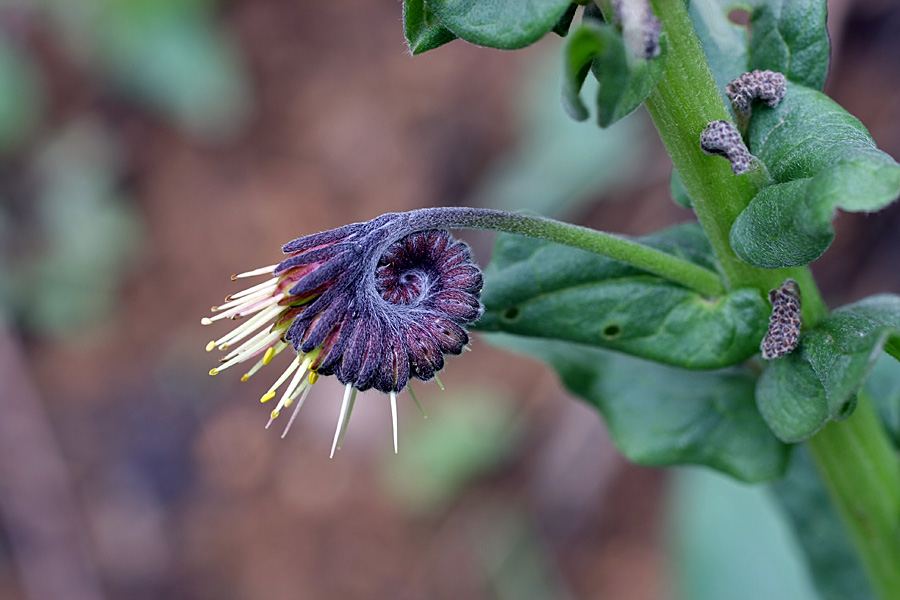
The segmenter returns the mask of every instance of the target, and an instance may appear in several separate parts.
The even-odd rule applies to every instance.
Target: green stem
[[[710,121],[729,118],[729,114],[710,71],[682,0],[651,0],[656,15],[663,21],[668,40],[667,70],[646,103],[647,107],[691,198],[699,219],[712,243],[729,287],[755,286],[762,292],[775,287],[788,276],[796,279],[802,289],[804,326],[811,327],[826,314],[826,308],[810,271],[805,267],[765,270],[743,263],[734,253],[728,240],[733,221],[758,190],[749,175],[734,176],[725,160],[703,154],[699,147],[699,135]],[[855,414],[846,421],[829,424],[807,442],[825,484],[849,531],[876,591],[883,600],[900,599],[900,462],[867,399],[861,394]]]
[[[719,274],[691,262],[621,236],[546,218],[485,208],[460,208],[427,208],[409,212],[409,229],[427,229],[436,225],[450,229],[487,229],[547,240],[602,255],[626,263],[697,291],[706,296],[721,296],[725,291]]]
[[[710,121],[731,118],[704,55],[683,2],[678,0],[652,0],[653,7],[658,17],[663,21],[668,43],[665,73],[645,103],[691,199],[698,218],[708,235],[730,288],[755,287],[764,293],[779,286],[788,276],[797,280],[803,293],[803,310],[805,323],[809,326],[826,314],[825,307],[814,281],[805,267],[785,269],[759,269],[744,262],[735,255],[729,240],[730,231],[735,219],[759,190],[751,174],[737,176],[732,173],[728,161],[720,157],[706,155],[699,148],[700,135]]]
[[[431,228],[437,226],[445,228],[463,228],[496,230],[551,241],[596,253],[634,266],[695,290],[706,296],[719,296],[725,292],[720,276],[715,272],[683,259],[621,236],[542,217],[489,209],[461,208],[425,209],[409,212],[409,229]]]
[[[875,592],[884,600],[900,598],[900,462],[883,429],[870,400],[861,391],[855,413],[843,422],[831,422],[807,442],[822,479],[834,502],[860,555]]]

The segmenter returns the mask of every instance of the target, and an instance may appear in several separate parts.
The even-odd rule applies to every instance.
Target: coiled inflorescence
[[[789,278],[778,289],[770,291],[769,298],[773,308],[768,330],[761,344],[762,358],[769,360],[778,358],[793,351],[798,344],[801,325],[801,295],[799,287],[796,281]]]
[[[739,133],[732,124],[725,120],[718,120],[709,123],[700,136],[700,147],[706,154],[723,156],[729,160],[733,173],[739,175],[746,173],[750,168],[751,156]]]
[[[743,74],[729,83],[726,87],[726,93],[731,100],[735,111],[746,115],[750,113],[752,100],[760,100],[770,107],[776,107],[786,95],[786,79],[783,74],[767,70],[755,70]]]
[[[211,375],[255,357],[256,362],[243,377],[244,381],[289,346],[298,354],[261,400],[265,403],[275,397],[279,388],[291,378],[271,415],[274,420],[282,409],[297,402],[294,417],[319,375],[334,375],[346,388],[335,443],[358,391],[371,388],[390,395],[396,444],[396,396],[413,377],[429,381],[444,366],[444,354],[460,354],[469,341],[465,326],[479,318],[483,310],[480,300],[482,275],[464,242],[454,241],[448,232],[430,228],[429,216],[423,215],[413,223],[407,213],[391,213],[365,223],[358,223],[293,240],[281,248],[290,256],[279,264],[237,275],[233,279],[269,274],[272,279],[226,298],[226,303],[213,309],[215,316],[203,319],[204,325],[223,318],[242,319],[242,323],[222,338],[210,342],[206,349],[230,350]]]

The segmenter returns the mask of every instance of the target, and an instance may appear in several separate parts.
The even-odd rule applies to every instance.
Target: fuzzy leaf
[[[502,234],[497,241],[492,261],[485,273],[485,289],[482,297],[486,310],[477,328],[487,331],[503,331],[525,336],[563,340],[612,349],[676,366],[697,369],[710,369],[733,365],[756,353],[765,331],[770,310],[768,304],[757,291],[744,289],[713,299],[622,263],[584,251],[544,241]],[[709,244],[698,225],[690,224],[676,227],[641,238],[642,242],[709,268],[715,269]]]
[[[731,231],[731,243],[737,255],[752,265],[767,268],[798,266],[812,262],[827,249],[834,237],[831,221],[837,208],[855,212],[874,211],[884,207],[900,195],[900,166],[888,155],[878,149],[862,124],[825,95],[811,89],[789,83],[786,98],[774,109],[756,107],[750,123],[749,138],[751,152],[765,163],[776,184],[762,189],[738,217]]]
[[[647,466],[666,466],[680,464],[706,465],[748,482],[769,480],[780,476],[786,467],[788,447],[777,440],[755,409],[753,395],[755,377],[749,370],[737,368],[712,372],[685,371],[606,351],[567,342],[540,340],[493,334],[487,340],[515,351],[533,356],[547,362],[557,371],[565,387],[601,411],[615,444],[631,461]]]
[[[769,0],[760,3],[753,11],[751,18],[752,34],[750,42],[750,69],[766,69],[783,73],[789,81],[821,90],[824,85],[829,65],[830,42],[826,26],[827,9],[825,0]]]
[[[429,7],[425,5],[424,0],[403,0],[403,16],[404,32],[411,54],[417,55],[436,48],[454,40],[457,36],[443,25],[440,20]]]
[[[426,4],[440,19],[444,26],[462,39],[478,45],[501,49],[517,49],[532,44],[554,28],[569,7],[571,0],[426,0]]]
[[[627,47],[620,32],[612,25],[590,19],[584,21],[579,28],[571,32],[564,51],[564,65],[562,99],[564,108],[573,119],[581,121],[587,119],[589,115],[587,108],[580,98],[580,92],[589,71],[593,73],[600,85],[597,97],[598,124],[602,127],[607,127],[631,113],[640,106],[652,90],[663,73],[667,46],[664,34],[660,40],[660,54],[651,60],[635,57]]]
[[[779,438],[787,442],[799,442],[811,436],[829,421],[843,419],[853,411],[858,390],[871,370],[881,349],[900,360],[900,296],[885,294],[870,297],[834,311],[814,328],[804,333],[796,350],[784,358],[773,361],[760,378],[756,394],[759,410]]]
[[[693,24],[721,93],[725,98],[725,87],[732,80],[747,71],[749,62],[747,29],[728,20],[728,13],[735,8],[743,7],[740,0],[691,0],[689,8],[689,13]]]

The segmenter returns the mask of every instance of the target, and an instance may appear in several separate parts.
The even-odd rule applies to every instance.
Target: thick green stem
[[[765,270],[743,263],[734,253],[729,242],[730,229],[736,217],[757,192],[756,185],[748,175],[734,176],[725,160],[703,154],[699,147],[699,135],[710,121],[730,118],[716,85],[682,0],[651,0],[655,12],[663,22],[669,40],[666,72],[646,104],[690,196],[697,214],[713,245],[729,288],[754,286],[763,291],[775,287],[788,276],[796,279],[802,289],[804,326],[811,327],[825,315],[826,308],[807,267]],[[808,444],[824,481],[845,522],[876,591],[883,600],[900,599],[900,461],[868,401],[861,396],[855,415],[842,422],[831,423],[809,440]]]
[[[423,209],[409,213],[410,229],[431,228],[438,225],[444,228],[469,228],[495,230],[547,240],[593,252],[637,267],[695,290],[707,296],[718,296],[726,291],[718,274],[696,264],[624,237],[542,217],[489,209],[461,208]]]
[[[886,436],[870,401],[861,392],[854,415],[844,421],[830,423],[807,442],[822,479],[847,527],[872,583],[875,592],[884,600],[900,598],[900,461]]]
[[[732,173],[728,161],[720,157],[707,155],[700,150],[699,137],[709,122],[731,118],[717,87],[683,2],[679,0],[653,0],[653,8],[662,21],[669,41],[665,73],[646,102],[647,108],[692,200],[695,211],[713,246],[729,287],[755,287],[764,292],[776,288],[789,276],[797,280],[802,290],[804,319],[809,326],[825,314],[825,306],[806,267],[768,270],[756,268],[740,260],[731,248],[729,237],[732,224],[758,190],[751,174],[737,176]]]

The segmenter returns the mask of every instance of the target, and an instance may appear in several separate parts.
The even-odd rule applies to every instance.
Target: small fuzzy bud
[[[648,0],[613,0],[616,20],[621,24],[623,35],[627,45],[634,55],[647,60],[654,58],[660,53],[659,41],[662,30],[662,23],[652,12]]]
[[[706,154],[723,156],[729,160],[734,174],[739,175],[749,172],[751,156],[739,133],[732,124],[724,120],[717,120],[709,123],[700,136],[700,147]]]
[[[755,70],[743,74],[729,83],[726,87],[726,93],[731,100],[735,111],[745,114],[750,112],[752,100],[760,100],[770,107],[776,107],[786,95],[786,79],[783,74],[767,70]]]
[[[761,344],[762,358],[768,360],[778,358],[793,351],[798,344],[801,325],[801,295],[799,287],[796,281],[792,279],[786,279],[781,287],[770,292],[769,298],[773,308],[768,330]]]

